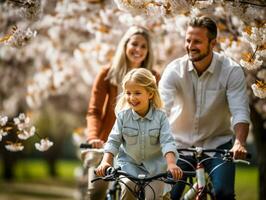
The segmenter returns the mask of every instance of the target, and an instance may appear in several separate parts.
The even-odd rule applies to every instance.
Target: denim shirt
[[[171,133],[169,123],[165,113],[151,106],[145,117],[139,116],[134,110],[130,109],[125,110],[118,113],[115,124],[109,136],[104,148],[106,152],[112,153],[115,157],[118,153],[117,162],[121,169],[131,174],[136,176],[139,174],[154,175],[166,171],[166,161],[164,157],[166,153],[173,152],[176,156],[176,160],[178,157],[175,142]]]

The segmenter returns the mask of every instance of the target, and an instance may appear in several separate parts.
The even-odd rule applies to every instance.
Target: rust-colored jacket
[[[88,109],[87,116],[88,140],[95,139],[100,139],[104,141],[107,141],[108,136],[114,124],[116,118],[114,110],[115,110],[116,100],[118,93],[117,86],[111,84],[109,80],[106,80],[107,75],[110,68],[108,67],[103,67],[97,76],[95,80],[93,85],[89,104]],[[156,76],[157,84],[160,79],[160,75],[152,69],[152,73]]]

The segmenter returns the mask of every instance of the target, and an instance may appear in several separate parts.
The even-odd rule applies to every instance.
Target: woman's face
[[[138,34],[132,36],[131,37],[126,45],[126,54],[128,65],[129,67],[134,68],[140,67],[142,62],[144,61],[148,53],[148,45],[147,41],[142,35]]]

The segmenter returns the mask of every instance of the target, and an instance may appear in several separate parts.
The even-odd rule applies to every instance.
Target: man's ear
[[[210,43],[210,44],[213,49],[217,43],[217,40],[216,39],[212,39]]]

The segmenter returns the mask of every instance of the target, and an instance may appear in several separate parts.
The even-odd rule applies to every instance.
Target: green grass
[[[81,167],[81,161],[65,160],[59,160],[56,165],[58,175],[56,178],[52,177],[49,176],[48,169],[48,165],[46,161],[42,160],[36,160],[32,159],[34,160],[21,160],[16,164],[15,171],[15,182],[30,182],[47,183],[45,182],[51,183],[56,182],[56,184],[69,185],[75,185],[75,180],[74,171],[77,167]],[[2,175],[2,167],[0,164],[0,170]]]
[[[238,167],[236,173],[235,187],[236,189],[236,199],[239,200],[257,200],[258,198],[258,171],[256,167]]]
[[[16,179],[15,181],[19,182],[42,183],[46,183],[58,185],[62,185],[75,188],[76,186],[74,175],[74,171],[76,167],[81,166],[81,162],[77,160],[78,161],[66,161],[62,160],[57,163],[57,171],[59,175],[57,179],[53,179],[48,176],[47,162],[40,160],[24,160],[26,161],[21,161],[17,163],[16,170],[15,175],[16,173]],[[256,167],[237,167],[236,180],[236,196],[237,200],[257,200],[258,198],[257,193],[258,195],[258,172]]]
[[[21,161],[17,164],[15,173],[17,178],[20,179],[26,179],[24,178],[35,179],[44,178],[44,179],[48,177],[48,166],[46,162],[42,160],[24,160],[26,161]],[[56,164],[58,176],[59,177],[65,180],[72,180],[74,177],[74,169],[82,164],[78,161],[69,161],[61,160]]]

